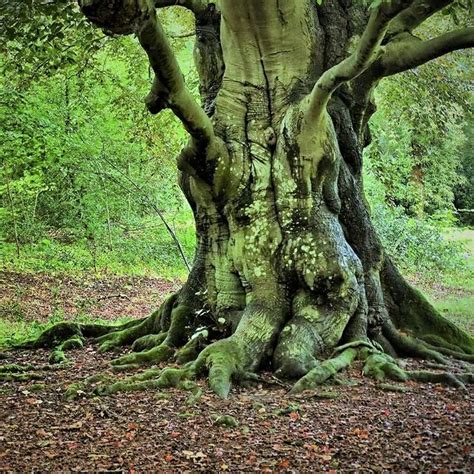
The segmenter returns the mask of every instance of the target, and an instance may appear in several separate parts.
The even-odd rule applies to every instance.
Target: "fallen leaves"
[[[98,354],[94,346],[74,354],[74,371],[60,370],[47,376],[44,388],[36,392],[32,382],[0,384],[0,420],[1,464],[14,472],[42,471],[51,472],[81,470],[88,471],[153,472],[235,472],[242,471],[273,472],[327,472],[376,470],[393,471],[398,470],[448,472],[465,470],[471,460],[472,444],[468,431],[472,405],[472,392],[462,393],[450,388],[409,384],[409,393],[381,392],[373,382],[361,378],[356,366],[346,377],[359,382],[357,386],[332,388],[328,397],[308,393],[296,399],[286,397],[286,388],[273,384],[246,390],[235,388],[229,400],[219,400],[202,384],[203,395],[193,407],[185,405],[189,394],[173,389],[161,392],[125,393],[103,398],[82,397],[73,403],[65,403],[61,397],[65,387],[95,373],[115,355]],[[42,364],[48,355],[48,351],[14,353],[12,362]],[[237,426],[216,425],[211,416],[216,414],[226,414],[240,422]],[[415,370],[418,362],[409,362]]]

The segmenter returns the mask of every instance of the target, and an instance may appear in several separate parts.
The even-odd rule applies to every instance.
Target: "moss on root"
[[[39,380],[44,378],[44,375],[34,372],[25,372],[21,373],[0,373],[0,381],[9,382],[24,382],[32,380]]]
[[[72,350],[73,349],[82,348],[84,345],[84,339],[81,337],[76,335],[64,341],[59,347],[64,351]]]
[[[66,361],[66,351],[83,347],[87,334],[101,334],[97,339],[101,351],[132,345],[133,353],[127,354],[112,361],[113,372],[137,371],[144,366],[170,360],[176,361],[182,367],[161,369],[153,368],[127,378],[103,373],[70,386],[65,393],[66,399],[73,399],[82,394],[106,395],[123,391],[155,390],[172,387],[190,391],[189,404],[196,403],[202,392],[195,382],[196,378],[207,375],[210,388],[220,397],[227,398],[233,381],[242,382],[259,379],[255,372],[262,360],[275,354],[279,329],[284,324],[272,325],[272,315],[255,303],[252,307],[256,315],[247,308],[243,326],[228,338],[218,340],[208,345],[208,334],[191,337],[194,327],[188,325],[192,307],[180,302],[175,298],[167,300],[160,310],[145,319],[107,328],[69,323],[61,323],[46,331],[35,341],[29,343],[29,347],[53,347],[48,368],[57,365],[59,369]],[[349,342],[336,348],[327,360],[316,360],[317,355],[322,353],[317,334],[314,338],[313,351],[299,351],[297,344],[288,349],[288,344],[280,347],[281,363],[279,367],[286,367],[285,375],[292,377],[303,374],[289,393],[293,394],[318,387],[347,367],[358,357],[364,361],[364,373],[376,379],[380,387],[387,379],[402,382],[409,380],[433,383],[442,383],[461,388],[467,383],[472,383],[474,377],[469,363],[474,356],[441,336],[428,335],[423,340],[410,334],[401,332],[390,320],[385,320],[383,331],[375,340],[359,335],[357,341],[348,337]],[[397,364],[397,354],[433,360],[438,368],[443,367],[442,372],[418,371],[406,371]],[[7,365],[0,367],[0,380],[28,380],[40,377],[38,367]],[[465,362],[456,362],[458,368],[463,367],[467,370],[462,374],[454,374],[449,371],[453,362],[447,355]],[[302,353],[307,363],[296,365],[292,364]],[[303,331],[301,341],[306,341],[310,332],[306,326]],[[280,335],[280,344],[285,335]]]
[[[305,390],[313,389],[320,385],[341,370],[349,366],[355,358],[357,356],[358,350],[350,347],[345,349],[333,358],[322,362],[316,367],[311,370],[294,385],[290,392],[292,394],[297,394]]]
[[[132,345],[132,351],[139,352],[149,350],[161,344],[165,340],[167,336],[167,332],[156,334],[149,334],[141,337],[135,340]]]
[[[199,335],[189,341],[181,348],[177,351],[176,356],[176,362],[179,364],[184,364],[191,361],[195,360],[198,356],[201,351],[206,345],[206,338]]]
[[[398,365],[397,361],[387,354],[379,353],[364,353],[365,363],[363,373],[372,377],[381,382],[387,379],[404,382],[408,380],[427,383],[440,383],[458,388],[464,389],[465,385],[459,377],[447,371],[441,372],[433,372],[421,370],[413,371],[407,371],[403,369]]]
[[[237,340],[231,337],[216,342],[206,347],[200,354],[195,363],[193,363],[193,367],[198,375],[205,368],[207,368],[210,388],[221,398],[227,398],[230,390],[232,377],[237,377],[244,372],[244,350]]]
[[[120,366],[123,365],[144,364],[157,363],[168,360],[174,355],[175,349],[163,343],[158,346],[146,351],[128,354],[112,361],[112,365]]]

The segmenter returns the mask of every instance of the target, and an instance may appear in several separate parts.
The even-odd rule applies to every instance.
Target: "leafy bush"
[[[462,243],[449,241],[444,238],[440,229],[435,223],[407,216],[402,208],[391,207],[381,203],[376,203],[372,207],[372,216],[378,232],[388,254],[406,271],[410,273],[419,272],[430,278],[438,276],[442,273],[457,272],[467,269],[463,254],[465,250]]]

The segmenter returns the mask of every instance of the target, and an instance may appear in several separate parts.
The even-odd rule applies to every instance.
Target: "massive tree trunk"
[[[198,1],[156,1],[156,7],[178,4],[192,9],[196,17],[195,61],[200,76],[203,110],[192,102],[150,3],[141,1],[103,2],[86,0],[81,3],[84,13],[98,25],[115,33],[137,33],[155,71],[156,81],[146,103],[153,114],[168,106],[180,117],[192,137],[178,159],[181,187],[192,208],[196,223],[197,249],[193,267],[185,286],[155,313],[138,324],[101,336],[102,350],[133,343],[134,352],[115,361],[115,365],[126,366],[175,359],[186,367],[158,379],[158,386],[208,371],[212,389],[226,397],[231,379],[238,380],[262,368],[273,370],[277,376],[298,379],[295,391],[320,383],[360,354],[366,361],[366,371],[379,377],[420,378],[427,376],[401,371],[392,357],[403,354],[431,358],[442,364],[448,362],[442,353],[469,361],[474,353],[472,338],[441,317],[400,275],[379,242],[363,192],[362,156],[369,139],[367,122],[374,110],[370,94],[390,64],[378,57],[390,21],[414,2],[405,1],[368,14],[357,2],[328,0],[318,7],[313,0],[220,0],[215,4]],[[461,385],[460,380],[447,375],[447,381]],[[142,388],[144,378],[132,382]],[[399,34],[389,28],[387,35]]]

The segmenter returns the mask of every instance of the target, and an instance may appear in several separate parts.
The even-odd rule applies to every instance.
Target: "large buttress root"
[[[436,348],[447,349],[462,354],[474,355],[474,338],[459,328],[453,323],[440,315],[420,292],[407,283],[390,259],[385,257],[381,277],[383,285],[385,303],[389,311],[390,318],[396,328],[425,341]]]
[[[114,367],[136,368],[137,364],[142,365],[156,364],[174,357],[178,363],[184,364],[182,368],[174,369],[169,368],[158,372],[154,369],[147,370],[143,374],[110,384],[106,384],[95,391],[100,394],[114,393],[120,391],[155,389],[182,385],[200,376],[207,375],[210,388],[218,395],[224,398],[228,396],[233,380],[245,379],[248,374],[258,368],[263,357],[270,354],[287,310],[278,297],[270,296],[277,293],[268,292],[265,299],[257,295],[251,296],[234,334],[227,338],[218,340],[208,345],[205,336],[191,337],[187,343],[179,345],[177,339],[168,339],[173,326],[173,314],[168,334],[161,344],[149,350],[126,355],[113,361]]]
[[[296,394],[306,390],[314,388],[322,384],[338,372],[348,367],[352,363],[358,352],[356,348],[347,348],[336,356],[319,364],[296,382],[290,392],[292,394]]]

